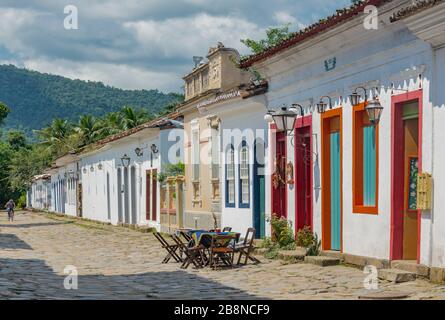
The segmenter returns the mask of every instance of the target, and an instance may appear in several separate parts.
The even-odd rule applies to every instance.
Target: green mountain
[[[55,118],[62,118],[77,122],[80,115],[89,114],[96,116],[101,116],[107,113],[120,110],[124,106],[131,106],[135,108],[143,108],[152,113],[157,113],[166,106],[182,99],[181,95],[174,93],[165,94],[157,90],[125,90],[107,86],[100,82],[73,80],[64,77],[18,68],[12,65],[0,65],[0,100],[10,107],[11,111],[6,120],[4,126],[7,130],[11,128],[24,130],[28,135],[32,135],[32,130],[42,128],[48,124]]]

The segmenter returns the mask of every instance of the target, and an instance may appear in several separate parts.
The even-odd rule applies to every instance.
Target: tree
[[[83,145],[87,145],[98,140],[99,137],[100,139],[100,129],[101,123],[97,119],[90,115],[84,115],[80,117],[79,122],[75,129],[81,136],[82,143]]]
[[[50,150],[42,146],[34,145],[34,147],[27,149],[21,149],[14,153],[11,159],[8,167],[9,171],[7,175],[8,179],[9,188],[17,194],[19,194],[27,190],[27,188],[33,176],[41,174],[43,170],[51,164],[53,158],[50,152]]]
[[[62,119],[56,119],[47,127],[37,131],[37,135],[41,141],[41,145],[46,146],[50,151],[53,156],[58,156],[65,153],[69,151],[76,150],[82,142],[82,140],[79,134],[76,136],[72,136],[74,132],[73,125],[66,120]]]
[[[146,111],[141,109],[136,110],[133,108],[128,106],[124,106],[121,111],[122,117],[122,129],[125,130],[131,129],[150,120],[151,118]]]
[[[21,131],[16,130],[12,130],[8,132],[8,134],[6,140],[12,150],[17,151],[22,148],[27,148],[29,147],[25,133]]]
[[[5,119],[8,115],[10,112],[10,110],[8,106],[2,102],[0,100],[0,125],[2,125],[3,124]]]
[[[286,40],[294,34],[290,30],[290,24],[286,24],[286,25],[282,27],[270,28],[266,30],[266,34],[267,38],[257,41],[250,39],[245,39],[241,40],[242,43],[249,48],[250,48],[253,54],[257,54],[262,52]]]

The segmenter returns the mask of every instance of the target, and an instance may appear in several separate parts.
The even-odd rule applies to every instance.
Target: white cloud
[[[41,72],[61,75],[71,79],[75,79],[97,81],[103,82],[104,84],[126,89],[152,89],[157,88],[162,91],[168,92],[173,91],[177,92],[181,85],[181,80],[176,73],[169,73],[155,72],[138,67],[133,67],[121,64],[97,63],[93,62],[89,63],[79,62],[74,62],[62,59],[56,60],[32,59],[24,61],[23,66],[27,68]]]
[[[256,38],[265,31],[257,25],[244,19],[238,17],[226,16],[213,16],[203,13],[191,17],[181,18],[174,18],[161,21],[148,20],[148,21],[128,22],[124,24],[125,29],[135,32],[139,44],[149,53],[154,51],[168,58],[201,55],[205,54],[210,46],[215,45],[218,41],[222,42],[228,47],[241,48],[240,39],[247,38]]]
[[[306,25],[302,23],[295,17],[285,11],[277,11],[279,12],[275,12],[273,17],[276,22],[280,25],[290,24],[295,27],[295,26],[299,29],[306,27]]]
[[[22,41],[20,35],[19,37],[21,31],[31,26],[37,14],[36,12],[28,10],[8,8],[0,8],[0,43],[6,48],[11,51],[18,51],[25,50],[28,46]]]

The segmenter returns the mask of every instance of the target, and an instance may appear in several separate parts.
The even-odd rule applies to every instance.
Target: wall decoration
[[[326,73],[328,71],[330,71],[336,68],[336,57],[333,57],[333,58],[325,60],[324,63]]]
[[[294,175],[293,164],[290,160],[286,166],[286,180],[287,184],[293,185],[294,183]]]
[[[418,172],[418,157],[409,157],[408,164],[408,184],[409,182],[408,189],[408,210],[411,211],[416,211],[417,209],[417,194]]]

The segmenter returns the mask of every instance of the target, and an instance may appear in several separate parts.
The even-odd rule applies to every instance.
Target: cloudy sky
[[[220,41],[227,46],[237,48],[242,54],[247,54],[249,50],[240,43],[240,39],[249,38],[262,39],[268,27],[292,23],[292,29],[296,30],[334,12],[338,8],[348,5],[351,0],[154,0],[0,0],[0,64],[8,63],[42,72],[57,74],[72,78],[101,81],[109,85],[127,89],[159,89],[166,92],[181,92],[181,77],[193,67],[192,56],[197,55],[205,56],[209,47]],[[78,8],[79,30],[65,30],[64,25],[64,9],[65,5],[74,5]]]

